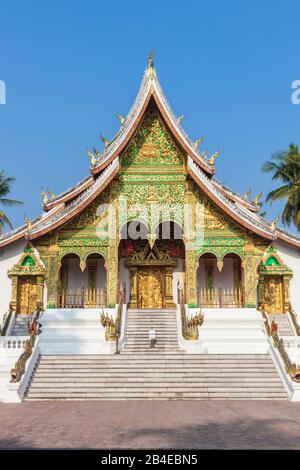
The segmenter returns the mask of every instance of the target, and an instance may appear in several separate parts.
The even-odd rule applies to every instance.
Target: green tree
[[[262,171],[268,173],[272,173],[272,180],[280,182],[281,184],[278,188],[268,193],[266,201],[272,203],[279,200],[284,201],[285,203],[281,218],[284,225],[289,225],[293,222],[297,229],[300,230],[300,156],[298,146],[291,144],[287,151],[278,152],[272,155],[271,160],[264,163],[262,167]]]
[[[23,204],[23,202],[5,197],[10,193],[11,185],[15,180],[15,177],[6,177],[3,169],[0,173],[0,234],[4,232],[5,225],[8,225],[12,229],[13,227],[11,222],[5,213],[1,208],[1,206],[7,207],[11,207],[11,206]]]

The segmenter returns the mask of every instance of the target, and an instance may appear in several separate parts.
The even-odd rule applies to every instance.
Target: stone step
[[[189,392],[177,394],[175,393],[146,393],[142,395],[139,393],[134,393],[126,394],[125,398],[123,393],[105,393],[101,392],[95,393],[80,393],[69,395],[55,392],[51,393],[46,392],[42,394],[41,392],[35,393],[33,392],[31,396],[25,399],[28,400],[68,400],[72,401],[77,400],[97,400],[101,401],[120,400],[143,400],[148,399],[152,400],[171,399],[184,399],[188,400],[195,399],[216,399],[223,400],[227,399],[234,400],[232,399],[238,400],[242,399],[247,400],[251,399],[254,400],[267,400],[265,399],[276,400],[281,399],[286,400],[286,394],[279,392],[238,392],[203,392],[202,393],[196,392]]]
[[[121,353],[119,356],[115,355],[109,356],[108,355],[100,359],[95,359],[91,362],[90,360],[82,358],[75,361],[73,359],[69,359],[67,355],[65,359],[57,359],[51,360],[41,359],[39,364],[48,364],[52,365],[61,364],[67,364],[72,365],[75,363],[78,365],[82,364],[96,365],[109,364],[114,363],[121,364],[125,363],[132,364],[147,364],[151,363],[160,364],[165,364],[174,363],[179,366],[180,364],[184,365],[195,364],[193,363],[200,364],[217,365],[221,367],[226,364],[235,365],[239,368],[245,366],[253,366],[261,364],[266,365],[274,365],[271,361],[266,362],[262,359],[258,359],[257,361],[251,359],[241,364],[234,359],[226,359],[222,361],[219,361],[215,359],[201,359],[197,357],[190,357],[183,355],[178,358],[176,354],[165,356],[161,356],[158,358],[154,355],[151,357],[146,355],[143,357],[139,357],[123,356]]]
[[[120,355],[57,355],[53,356],[49,355],[40,357],[27,392],[26,400],[67,400],[71,401],[98,400],[156,400],[249,399],[286,399],[286,393],[272,360],[268,354],[239,354],[223,355],[189,354],[179,349],[176,311],[136,311],[128,311],[126,329],[125,346]],[[151,326],[155,327],[157,343],[155,348],[149,348],[149,330]]]
[[[238,366],[249,363],[268,363],[273,366],[273,363],[270,357],[266,360],[262,358],[258,357],[257,360],[251,358],[247,360],[243,358],[239,361],[235,358],[231,358],[224,355],[226,359],[222,360],[219,360],[208,355],[204,357],[186,354],[181,351],[177,352],[162,352],[157,358],[157,352],[151,348],[147,349],[145,354],[139,354],[134,356],[134,359],[139,361],[143,360],[148,361],[152,359],[159,361],[171,359],[172,360],[188,362],[197,361],[204,363],[215,363],[220,364],[224,362],[236,363]],[[60,362],[64,363],[67,362],[71,363],[78,362],[101,363],[104,361],[119,361],[133,360],[132,353],[122,352],[118,355],[108,355],[98,356],[94,358],[87,358],[81,355],[78,361],[71,356],[66,355],[64,360],[62,357],[52,359],[50,355],[47,359],[44,355],[40,360],[40,362]]]
[[[217,386],[205,386],[201,387],[190,384],[188,387],[172,385],[171,383],[169,387],[160,385],[154,386],[134,386],[118,387],[118,388],[111,386],[101,387],[89,386],[85,383],[84,386],[74,386],[69,388],[65,385],[64,387],[53,387],[47,384],[47,394],[58,393],[56,394],[73,395],[78,393],[95,394],[99,394],[100,391],[104,393],[114,395],[115,393],[122,394],[130,393],[131,394],[140,394],[155,393],[159,394],[164,393],[171,393],[175,394],[182,393],[190,394],[195,393],[224,393],[222,394],[231,393],[249,393],[253,392],[260,393],[266,393],[264,388],[261,384],[256,387],[251,387],[246,384],[244,388],[237,385],[223,387]],[[278,387],[272,385],[272,394],[283,393],[279,383]],[[38,393],[45,393],[36,386],[32,387],[31,394]]]
[[[66,376],[45,374],[36,374],[35,377],[34,386],[38,383],[78,383],[80,378],[80,383],[86,382],[95,383],[102,383],[104,377],[105,379],[105,384],[110,383],[127,383],[142,382],[146,379],[150,383],[170,383],[193,383],[206,384],[217,383],[221,385],[226,381],[226,383],[257,383],[281,383],[280,378],[276,375],[265,376],[261,374],[258,376],[240,376],[237,374],[234,376],[230,375],[220,378],[213,375],[210,376],[198,374],[184,375],[165,374],[145,375],[136,376],[133,374],[128,374],[120,373],[119,375],[115,374],[112,375],[108,374],[89,375],[69,374]]]
[[[64,370],[65,371],[69,370],[84,371],[90,372],[94,371],[95,373],[104,369],[110,368],[113,370],[126,368],[126,373],[130,369],[136,370],[140,372],[163,371],[172,373],[176,372],[176,368],[180,373],[191,371],[206,372],[210,371],[213,375],[223,370],[225,372],[238,370],[238,371],[250,374],[261,371],[262,373],[266,373],[274,368],[267,367],[251,366],[247,368],[240,368],[232,366],[223,367],[214,366],[212,367],[199,364],[187,364],[165,363],[167,364],[152,363],[148,366],[146,364],[133,362],[131,363],[117,363],[111,364],[107,363],[101,365],[93,366],[89,364],[75,365],[61,364],[57,365],[39,365],[39,371],[49,371],[53,370],[58,371]]]
[[[175,353],[162,355],[158,358],[151,352],[152,356],[148,355],[141,356],[137,355],[133,359],[132,355],[124,354],[123,353],[119,355],[106,355],[93,359],[86,358],[83,356],[76,360],[67,356],[63,360],[63,358],[50,359],[42,357],[39,363],[44,364],[50,363],[51,364],[88,364],[92,365],[96,364],[111,363],[115,362],[119,364],[122,363],[142,363],[147,364],[151,361],[160,364],[172,362],[176,363],[177,365],[182,364],[190,364],[194,363],[214,365],[215,364],[221,366],[225,364],[234,364],[238,367],[241,367],[251,365],[262,364],[273,365],[271,359],[266,360],[262,358],[245,360],[241,362],[233,358],[224,359],[220,360],[206,356],[205,358],[197,357],[197,355],[190,356],[188,355]]]

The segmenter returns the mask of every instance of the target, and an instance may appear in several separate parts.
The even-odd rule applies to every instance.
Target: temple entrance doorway
[[[163,268],[157,267],[146,266],[138,269],[138,308],[145,309],[157,309],[164,308],[165,290],[165,271]]]
[[[265,281],[264,290],[265,288],[264,296],[265,308],[266,312],[270,314],[283,313],[284,311],[284,297],[283,280],[283,276],[266,276]]]
[[[37,293],[37,287],[36,276],[19,276],[18,288],[17,309],[17,313],[22,314],[31,314],[36,311]]]
[[[138,221],[132,221],[124,226],[121,232],[121,240],[119,246],[119,260],[120,284],[126,283],[128,308],[149,309],[163,309],[174,308],[176,304],[177,294],[177,284],[180,279],[183,286],[184,254],[184,245],[182,241],[179,237],[181,233],[174,222],[168,222],[169,230],[165,230],[164,223],[159,224],[153,234],[149,234],[146,225]]]

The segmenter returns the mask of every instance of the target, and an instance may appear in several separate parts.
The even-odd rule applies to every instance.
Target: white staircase
[[[273,319],[277,323],[278,327],[278,334],[280,337],[283,336],[294,336],[295,334],[291,326],[290,321],[287,315],[285,314],[279,314],[271,315],[273,314],[268,314],[270,325]]]
[[[156,352],[168,352],[179,351],[177,326],[176,319],[176,310],[149,310],[151,309],[137,310],[132,309],[128,311],[125,345],[124,352],[137,354],[149,350],[150,343],[149,338],[149,330],[151,326],[155,329],[157,342],[155,348]]]
[[[11,333],[11,336],[28,336],[29,334],[29,328],[30,316],[28,315],[21,315],[19,314],[15,316],[15,319]]]
[[[125,348],[119,355],[41,355],[26,394],[25,400],[175,400],[228,399],[287,399],[286,393],[269,354],[188,354],[179,349],[175,312],[170,310],[156,311],[142,311],[132,310],[128,312]],[[148,330],[151,325],[156,329],[157,345],[155,349],[149,348]]]

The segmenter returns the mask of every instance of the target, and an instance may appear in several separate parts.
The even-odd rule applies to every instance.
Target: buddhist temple
[[[148,64],[135,100],[127,116],[117,115],[121,127],[113,139],[100,135],[100,151],[95,147],[87,153],[91,164],[84,179],[59,195],[42,192],[42,211],[39,217],[0,237],[0,310],[2,321],[0,346],[3,375],[0,384],[0,401],[83,399],[196,399],[209,398],[299,399],[300,361],[298,357],[300,328],[297,318],[300,308],[300,238],[278,227],[278,220],[268,221],[260,215],[260,194],[251,201],[250,194],[240,195],[219,181],[216,174],[219,152],[208,155],[198,137],[190,138],[183,129],[183,115],[175,116],[163,91],[150,53]],[[153,349],[149,347],[148,330],[155,327],[157,343]],[[88,382],[94,370],[96,381]],[[103,367],[107,375],[96,375]]]

